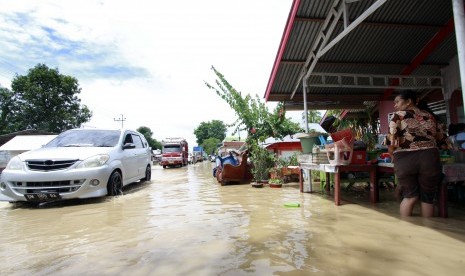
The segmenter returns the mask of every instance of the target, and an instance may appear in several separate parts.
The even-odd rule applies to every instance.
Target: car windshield
[[[116,146],[119,140],[120,134],[121,136],[121,131],[117,130],[94,130],[90,129],[88,130],[70,130],[65,132],[61,134],[44,146],[45,147],[108,147],[112,147]]]
[[[172,152],[181,152],[181,147],[178,145],[164,145],[163,150],[163,152],[167,153]]]

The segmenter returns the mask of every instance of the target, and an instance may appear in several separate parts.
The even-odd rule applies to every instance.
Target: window
[[[84,130],[71,130],[64,132],[48,143],[45,147],[113,147],[118,143],[121,131],[115,130],[97,130],[88,129]]]
[[[132,134],[132,139],[134,143],[136,146],[136,148],[144,148],[142,141],[140,137],[141,136],[135,135],[137,134]]]
[[[170,152],[182,152],[181,146],[179,145],[164,145],[163,148],[163,152],[167,153]]]
[[[127,134],[124,140],[123,144],[129,143],[133,143],[132,135],[131,134]]]

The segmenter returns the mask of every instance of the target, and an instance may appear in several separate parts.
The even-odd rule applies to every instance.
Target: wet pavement
[[[62,202],[33,207],[21,204],[0,203],[0,275],[308,275],[462,275],[465,267],[465,213],[462,208],[450,208],[450,218],[423,219],[417,215],[407,220],[399,218],[397,202],[390,191],[381,191],[380,203],[371,206],[367,193],[353,192],[343,193],[343,206],[335,206],[331,197],[317,193],[300,193],[297,183],[286,184],[280,189],[265,187],[260,189],[245,185],[220,186],[212,176],[212,163],[204,162],[182,168],[164,169],[154,166],[151,182],[134,184],[126,188],[123,196]],[[288,208],[285,203],[300,203],[300,207]]]

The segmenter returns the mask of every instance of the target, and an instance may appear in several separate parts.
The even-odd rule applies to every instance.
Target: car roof
[[[138,131],[130,129],[122,129],[98,128],[73,128],[75,129],[70,129],[68,130],[77,131],[90,131],[94,130],[101,131],[118,131],[123,133],[126,132],[132,132],[141,134]]]

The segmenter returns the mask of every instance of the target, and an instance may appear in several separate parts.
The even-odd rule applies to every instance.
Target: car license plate
[[[33,194],[24,194],[25,197],[27,201],[40,202],[53,201],[61,199],[61,196],[57,193],[35,193]]]
[[[173,160],[169,160],[169,163],[172,164],[175,162]]]

